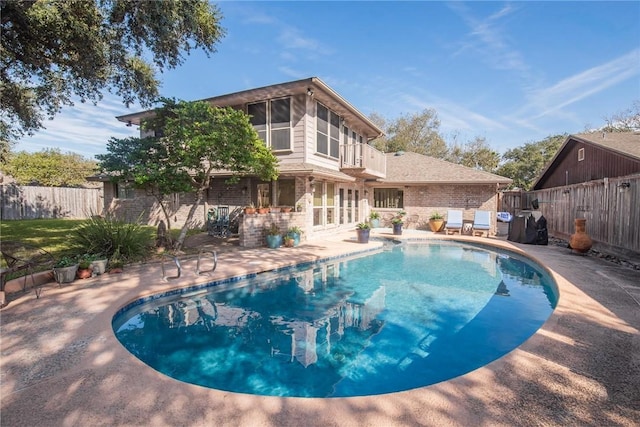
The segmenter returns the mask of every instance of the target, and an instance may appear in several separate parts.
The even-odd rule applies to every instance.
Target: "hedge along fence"
[[[540,209],[547,220],[547,226],[551,234],[566,239],[575,232],[574,219],[579,218],[586,218],[586,230],[590,237],[605,250],[626,255],[640,256],[640,175],[631,175],[626,177],[608,178],[578,184],[535,191],[522,194],[522,206],[530,206],[533,199],[538,199]]]
[[[76,188],[56,187],[20,186],[13,184],[2,184],[0,188],[0,219],[5,220],[36,219],[57,218],[84,219],[94,214],[102,214],[104,207],[104,200],[101,188]]]

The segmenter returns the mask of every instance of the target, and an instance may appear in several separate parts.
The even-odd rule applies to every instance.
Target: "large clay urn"
[[[578,218],[575,221],[575,233],[571,237],[569,243],[570,247],[576,252],[581,253],[585,253],[589,251],[593,244],[592,240],[586,232],[586,219]]]

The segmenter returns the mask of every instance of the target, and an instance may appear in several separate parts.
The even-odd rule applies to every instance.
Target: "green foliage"
[[[368,222],[361,222],[356,225],[356,227],[357,229],[362,230],[368,230],[372,227],[371,226]]]
[[[455,144],[451,147],[449,153],[446,158],[447,161],[487,172],[495,173],[500,162],[500,154],[490,148],[485,138],[477,136],[475,139],[462,146]]]
[[[380,213],[376,211],[371,211],[369,217],[371,219],[380,219],[381,217]]]
[[[77,257],[73,256],[64,256],[60,258],[59,258],[54,265],[54,268],[62,268],[69,267],[74,265],[79,264]]]
[[[151,250],[154,236],[148,227],[143,227],[138,220],[132,223],[123,221],[108,216],[106,217],[93,217],[85,221],[71,233],[70,240],[77,253],[94,254],[101,254],[108,258],[115,256],[126,261],[133,261],[140,260],[148,256]]]
[[[119,179],[129,179],[139,188],[152,189],[158,199],[177,191],[195,193],[195,202],[189,212],[176,244],[176,249],[180,249],[186,237],[187,228],[210,185],[211,173],[217,170],[229,170],[233,175],[227,182],[237,182],[241,176],[254,175],[265,181],[275,180],[278,176],[277,166],[278,160],[259,138],[247,115],[243,112],[232,108],[219,108],[202,101],[189,102],[163,99],[163,106],[155,110],[155,116],[143,124],[143,130],[162,130],[162,136],[149,138],[128,138],[124,140],[112,139],[107,146],[108,154],[96,156],[100,162],[100,169]],[[166,220],[169,225],[169,217],[165,211]]]
[[[288,236],[292,236],[295,234],[299,235],[299,236],[303,234],[303,230],[300,227],[296,226],[292,226],[288,228],[287,233]]]
[[[58,149],[46,149],[36,153],[30,153],[23,151],[8,155],[7,164],[3,167],[6,174],[14,178],[19,185],[61,186],[68,187],[76,187],[87,183],[86,177],[92,175],[96,168],[96,162],[85,158],[77,154],[71,153],[64,154]]]
[[[0,1],[2,55],[0,59],[2,71],[0,75],[3,92],[0,101],[2,116],[0,124],[0,139],[3,151],[9,141],[41,128],[44,116],[53,117],[65,105],[73,105],[73,96],[82,101],[100,101],[104,89],[114,92],[129,106],[137,99],[145,107],[157,98],[160,81],[156,77],[156,73],[177,67],[192,49],[201,49],[208,55],[216,51],[216,45],[225,33],[220,26],[221,14],[218,8],[206,0],[170,0],[156,1],[86,0],[28,1]]]
[[[266,235],[279,235],[280,233],[279,227],[274,223],[273,222],[270,226],[265,228],[265,231]]]
[[[406,212],[402,210],[398,212],[397,212],[391,220],[392,223],[395,224],[403,224],[404,218],[404,217],[406,214]]]
[[[428,218],[431,220],[439,220],[444,219],[443,215],[436,211]]]
[[[434,109],[427,109],[413,114],[405,114],[394,120],[386,120],[377,114],[373,113],[371,119],[382,128],[386,136],[375,140],[373,144],[376,148],[384,152],[408,151],[439,158],[445,158],[448,152],[447,145],[439,133],[440,122]]]
[[[525,190],[530,190],[533,184],[536,179],[548,164],[557,152],[567,136],[567,134],[550,136],[541,141],[524,144],[524,146],[509,150],[503,156],[504,164],[497,170],[497,174],[513,179],[512,187],[516,187]]]

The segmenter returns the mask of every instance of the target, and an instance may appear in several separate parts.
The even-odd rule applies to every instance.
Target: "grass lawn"
[[[80,225],[84,220],[60,219],[35,219],[31,220],[17,220],[3,221],[0,225],[0,237],[2,241],[16,240],[29,244],[37,246],[49,252],[56,258],[72,254],[72,249],[68,237],[74,229]]]
[[[15,240],[37,246],[49,252],[57,259],[67,255],[76,255],[68,237],[74,229],[86,221],[81,219],[77,220],[71,219],[34,219],[30,220],[16,220],[2,221],[0,224],[0,241],[6,241]],[[155,236],[156,228],[151,226],[145,226],[148,230],[152,239]],[[172,229],[171,233],[174,239],[178,237],[179,229]],[[189,230],[187,236],[203,232],[200,230]]]

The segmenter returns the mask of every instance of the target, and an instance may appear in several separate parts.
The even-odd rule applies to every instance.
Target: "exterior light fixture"
[[[307,87],[307,94],[308,96],[312,96],[314,95],[314,91],[309,87],[308,89]]]

